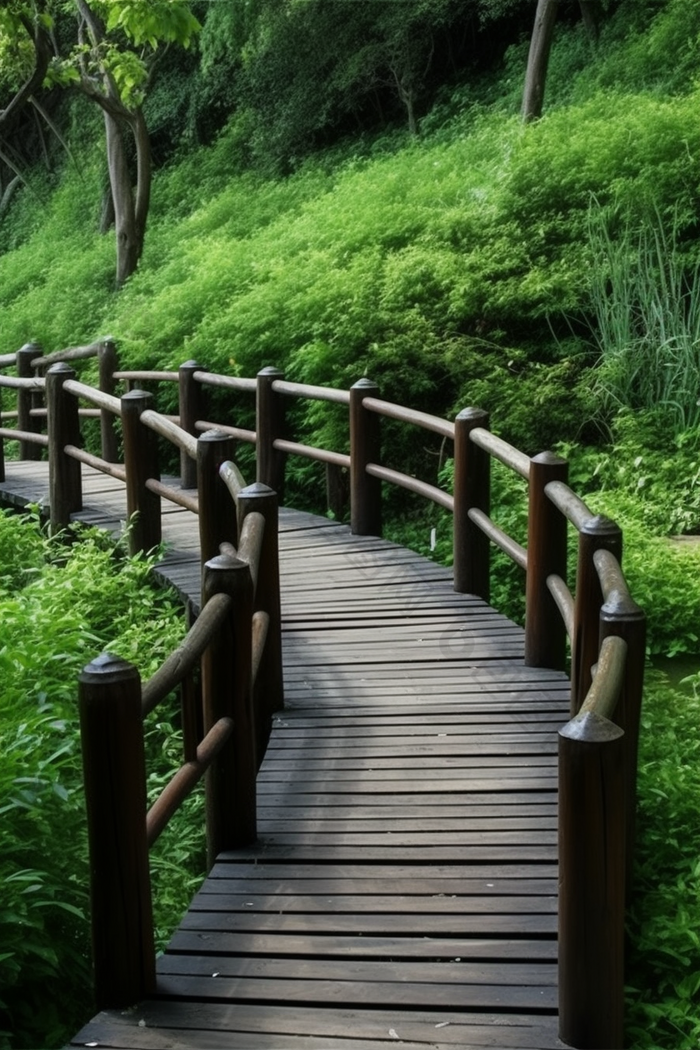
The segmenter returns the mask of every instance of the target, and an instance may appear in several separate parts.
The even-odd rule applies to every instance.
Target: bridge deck
[[[70,1045],[141,1048],[313,1048],[460,1047],[547,1048],[559,1046],[556,1036],[556,732],[568,717],[568,682],[562,674],[522,667],[523,632],[478,599],[453,593],[448,572],[388,541],[351,536],[347,528],[293,510],[282,513],[281,551],[286,708],[277,718],[259,778],[259,843],[251,849],[221,855],[158,963],[158,996],[127,1011],[102,1012],[79,1033]],[[166,535],[173,548],[162,568],[185,593],[197,594],[196,525],[191,516],[174,508],[166,514]],[[86,519],[108,527],[124,517],[122,486],[85,471]],[[7,489],[36,501],[45,482],[44,465],[8,464]]]

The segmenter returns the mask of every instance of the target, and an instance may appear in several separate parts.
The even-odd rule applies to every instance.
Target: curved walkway
[[[249,849],[221,855],[158,963],[158,995],[131,1010],[102,1012],[77,1035],[71,1046],[162,1048],[304,1048],[469,1047],[548,1048],[561,1046],[556,1037],[557,729],[568,720],[568,679],[556,672],[523,667],[523,632],[478,599],[453,593],[449,572],[385,540],[352,536],[347,528],[307,514],[283,510],[280,536],[286,707],[277,717],[258,781],[259,842]],[[172,547],[160,570],[197,604],[199,583],[196,520],[184,510],[166,508],[163,534]],[[86,470],[84,520],[114,529],[124,515],[122,486]],[[46,486],[45,464],[9,464],[3,491],[37,502]]]

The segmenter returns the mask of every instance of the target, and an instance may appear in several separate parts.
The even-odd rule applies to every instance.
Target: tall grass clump
[[[76,688],[80,671],[98,652],[108,649],[135,663],[147,678],[176,644],[183,631],[181,608],[170,592],[152,586],[150,559],[133,559],[96,532],[88,531],[73,546],[45,536],[37,517],[0,513],[0,617],[3,627],[0,655],[0,1000],[0,1048],[60,1046],[92,1012],[87,893],[88,867]],[[203,864],[202,820],[191,819],[196,800],[185,815],[192,827],[180,823],[154,856],[153,873],[158,903],[156,922],[162,943],[190,898],[195,873]],[[179,737],[177,721],[166,714],[147,723],[147,748],[153,771],[148,789],[154,791],[173,765]]]
[[[657,209],[650,220],[638,225],[594,204],[590,211],[589,234],[593,258],[590,288],[595,325],[594,333],[600,352],[596,389],[605,409],[612,415],[621,408],[662,411],[674,436],[693,430],[700,424],[700,261],[681,249],[681,224],[677,214],[666,221]]]

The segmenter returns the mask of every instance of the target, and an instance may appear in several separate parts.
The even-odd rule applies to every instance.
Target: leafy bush
[[[647,686],[642,717],[639,770],[639,800],[635,878],[630,918],[629,987],[627,995],[627,1030],[636,1048],[662,1048],[686,1050],[697,1047],[700,1034],[698,995],[700,988],[700,828],[697,817],[700,800],[700,677],[694,676],[695,693],[670,689],[657,674]]]
[[[77,708],[77,681],[80,670],[99,652],[108,648],[135,663],[147,678],[182,634],[181,608],[168,591],[153,589],[148,559],[128,559],[96,532],[86,532],[79,543],[66,547],[60,540],[46,540],[36,519],[17,518],[0,513],[0,612],[4,630],[0,654],[0,817],[0,931],[0,1047],[59,1046],[91,1012],[87,911],[88,868]],[[161,841],[153,863],[154,881],[159,885],[161,871],[169,876],[155,916],[161,942],[189,900],[195,870],[202,865],[202,818],[186,820],[201,805],[195,797],[181,823]],[[153,788],[172,766],[179,733],[167,720],[158,728],[154,715],[146,733],[149,756],[155,763]],[[174,878],[171,868],[190,851],[189,865]],[[156,728],[166,730],[165,753],[161,735]]]

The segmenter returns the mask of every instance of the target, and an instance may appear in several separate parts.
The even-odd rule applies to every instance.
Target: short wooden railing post
[[[557,575],[566,580],[567,546],[567,521],[545,494],[545,486],[552,481],[568,481],[568,465],[565,460],[549,452],[543,452],[530,460],[529,482],[525,636],[525,666],[546,667],[563,670],[566,664],[566,629],[547,585],[549,575]]]
[[[222,463],[233,459],[235,448],[235,439],[222,431],[209,430],[199,436],[197,446],[197,484],[199,504],[199,525],[201,558],[202,564],[219,553],[220,545],[224,542],[237,544],[237,519],[235,503],[219,473]]]
[[[257,376],[256,417],[256,451],[257,463],[256,480],[268,486],[276,492],[281,502],[284,498],[285,468],[286,454],[274,447],[275,440],[284,436],[285,422],[285,414],[283,397],[275,393],[273,387],[274,381],[283,379],[283,372],[271,365],[262,369]]]
[[[238,496],[238,513],[239,533],[247,514],[254,511],[261,513],[266,521],[260,560],[254,607],[270,616],[265,649],[254,690],[255,714],[258,754],[258,765],[262,760],[269,737],[273,714],[284,707],[278,540],[278,503],[276,494],[268,487],[258,482],[241,490]]]
[[[206,773],[206,805],[208,861],[210,868],[221,851],[252,844],[257,836],[256,785],[256,741],[251,682],[252,657],[253,584],[248,564],[230,555],[219,555],[205,563],[203,578],[203,603],[217,593],[228,593],[233,599],[231,611],[202,657],[202,687],[205,733],[222,717],[234,718],[234,734],[220,752]]]
[[[194,380],[195,372],[202,371],[202,367],[195,360],[190,360],[180,365],[178,372],[179,382],[179,405],[180,425],[188,434],[197,437],[199,433],[196,427],[196,422],[204,418],[204,392],[202,384]],[[183,449],[180,455],[181,485],[182,489],[191,489],[197,487],[197,464]]]
[[[28,389],[18,389],[17,406],[17,430],[33,433],[39,433],[41,429],[38,419],[30,414],[33,407],[38,407],[38,400],[35,392]],[[43,355],[43,349],[39,344],[29,343],[21,347],[16,353],[17,375],[21,378],[36,378],[36,372],[30,362]],[[41,456],[41,447],[33,442],[20,439],[19,444],[19,460],[39,460]]]
[[[140,422],[141,413],[150,407],[153,395],[141,390],[133,390],[121,396],[121,409],[126,477],[127,514],[130,522],[129,545],[131,553],[147,552],[160,544],[162,536],[160,497],[148,489],[146,483],[150,478],[160,480],[158,457],[157,435]]]
[[[598,574],[592,557],[598,549],[609,549],[620,561],[622,553],[622,535],[618,524],[605,517],[596,515],[582,527],[579,534],[575,600],[574,607],[574,632],[571,645],[571,716],[576,715],[591,685],[591,668],[597,662],[600,642],[599,614],[603,599]]]
[[[379,397],[379,387],[366,377],[353,384],[350,390],[350,454],[351,530],[354,534],[382,536],[382,524],[381,481],[366,472],[367,463],[380,463],[381,451],[380,418],[378,414],[366,410],[363,405],[364,397]]]
[[[118,359],[115,341],[109,338],[101,341],[98,348],[99,390],[113,396],[116,388],[116,381],[113,374],[118,370]],[[118,440],[115,414],[102,407],[100,415],[101,451],[102,458],[111,464],[119,462]]]
[[[626,846],[626,891],[629,899],[632,883],[636,824],[636,798],[638,749],[646,656],[646,614],[630,598],[621,598],[608,600],[600,609],[600,642],[610,636],[621,636],[627,643],[626,669],[622,689],[613,720],[624,730],[625,805],[626,811],[625,824]]]
[[[93,958],[97,1005],[99,1009],[129,1006],[155,989],[155,958],[146,823],[146,781],[141,706],[141,690],[138,672],[130,663],[105,653],[86,667],[80,677],[79,703],[89,844]]]
[[[572,1047],[608,1050],[623,1047],[624,924],[625,868],[623,730],[607,719],[590,712],[572,720],[559,735],[559,1038]]]
[[[75,371],[66,363],[61,362],[50,367],[46,374],[47,423],[49,442],[49,485],[50,523],[52,530],[59,530],[69,525],[72,514],[82,508],[81,463],[64,452],[66,445],[80,446],[80,424],[77,398],[65,391],[64,385],[67,380],[75,378]]]
[[[486,411],[476,408],[467,408],[458,414],[455,420],[454,453],[454,485],[453,558],[454,588],[457,592],[474,594],[488,602],[490,598],[490,543],[487,537],[470,519],[469,512],[472,507],[490,515],[490,456],[470,440],[471,431],[478,428],[489,429],[489,416]]]

